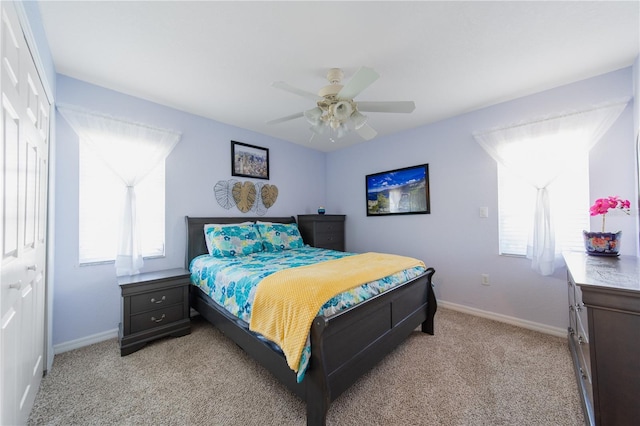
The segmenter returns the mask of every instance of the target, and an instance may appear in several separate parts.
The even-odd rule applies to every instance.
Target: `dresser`
[[[569,311],[568,339],[584,410],[586,423],[590,425],[614,426],[637,425],[640,418],[640,258],[630,256],[610,257],[591,256],[581,252],[571,252],[563,254],[567,267]]]
[[[140,349],[148,342],[166,336],[182,336],[190,333],[191,329],[190,320],[189,297],[190,274],[188,270],[178,268],[129,276],[119,277],[118,282],[121,289],[121,321],[119,329],[119,342],[122,356],[130,354]]]
[[[302,237],[305,243],[315,247],[343,251],[345,250],[344,226],[346,215],[327,215],[313,214],[311,215],[298,215],[298,226]]]

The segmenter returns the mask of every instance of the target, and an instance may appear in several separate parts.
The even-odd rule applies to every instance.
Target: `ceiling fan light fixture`
[[[342,123],[336,130],[336,134],[337,138],[341,138],[345,136],[349,131],[349,130],[346,124],[344,123]]]
[[[319,107],[316,107],[309,110],[304,111],[304,116],[307,120],[308,122],[314,126],[321,122],[321,119],[323,112]]]
[[[347,120],[351,115],[354,111],[354,109],[349,101],[339,101],[331,106],[331,111],[333,115],[337,120],[341,122]]]
[[[334,130],[338,129],[338,128],[341,124],[340,120],[339,120],[335,117],[331,117],[329,121],[329,123],[330,127]]]
[[[319,136],[323,134],[326,128],[326,126],[324,122],[321,121],[311,126],[310,129],[313,133],[319,135]]]

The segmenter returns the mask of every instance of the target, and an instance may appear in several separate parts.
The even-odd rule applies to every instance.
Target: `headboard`
[[[204,235],[204,224],[225,224],[240,223],[250,221],[254,222],[258,221],[281,223],[296,223],[294,216],[284,217],[192,217],[186,216],[187,232],[186,260],[185,268],[189,268],[190,261],[199,255],[208,253]]]

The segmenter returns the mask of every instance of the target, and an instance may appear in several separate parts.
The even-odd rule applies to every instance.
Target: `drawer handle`
[[[156,298],[151,298],[150,302],[152,303],[159,304],[166,300],[166,296],[161,296],[163,297],[159,300],[154,299]]]
[[[34,265],[27,266],[26,270],[27,269],[29,271],[36,271],[37,269],[37,264],[32,264]]]
[[[579,344],[582,345],[583,345],[585,341],[582,336],[579,336],[578,341]]]
[[[20,280],[16,281],[18,282],[9,285],[9,288],[12,289],[20,290],[22,286],[22,281]]]
[[[151,322],[152,321],[156,323],[159,323],[165,319],[165,314],[161,314],[163,315],[158,319],[156,319],[156,318],[152,316],[151,318]]]

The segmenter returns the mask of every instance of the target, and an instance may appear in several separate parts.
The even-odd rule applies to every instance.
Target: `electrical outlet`
[[[487,274],[481,274],[481,283],[482,285],[489,286],[490,285],[489,280],[489,275]]]

